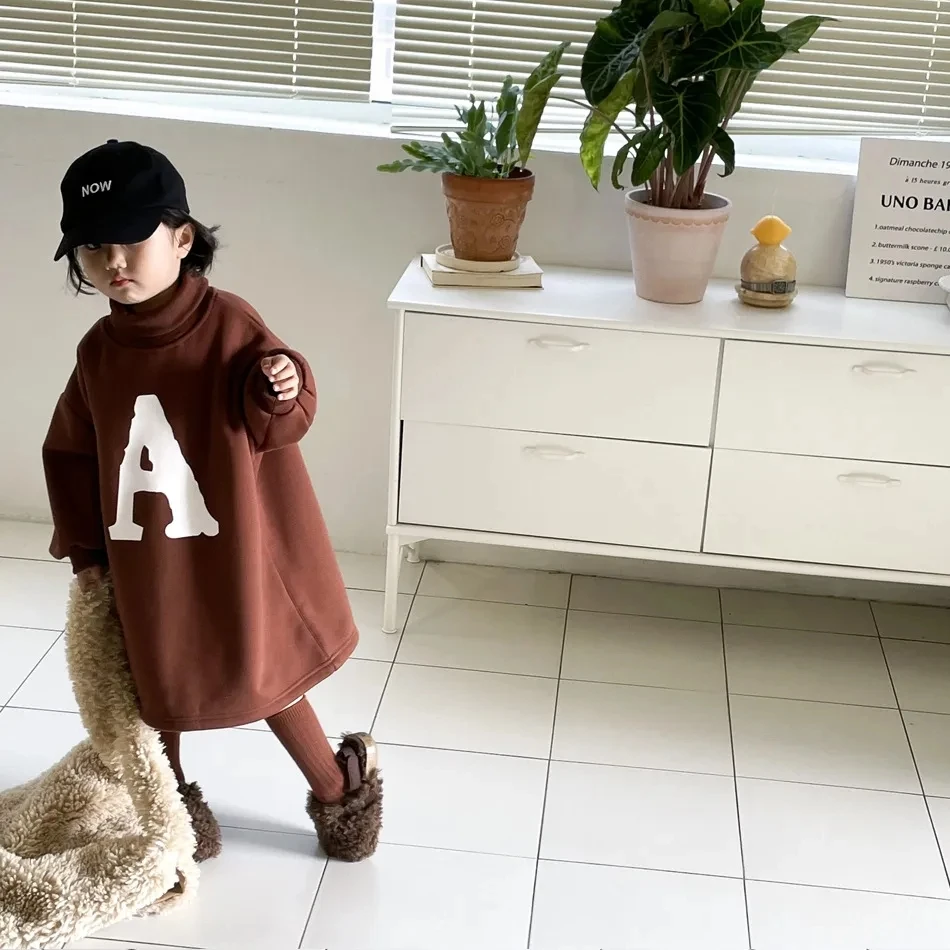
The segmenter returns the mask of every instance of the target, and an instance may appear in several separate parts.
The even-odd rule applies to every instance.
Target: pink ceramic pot
[[[712,273],[724,230],[730,215],[731,203],[727,198],[707,193],[701,209],[691,210],[659,208],[645,203],[646,190],[628,192],[625,200],[634,276],[638,296],[657,302],[682,304],[695,303],[702,300]]]

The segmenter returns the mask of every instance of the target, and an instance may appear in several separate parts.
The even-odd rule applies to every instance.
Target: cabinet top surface
[[[839,289],[802,286],[794,303],[786,310],[754,309],[738,302],[734,281],[713,280],[703,301],[694,305],[668,305],[642,300],[635,295],[632,273],[559,266],[544,266],[543,289],[517,289],[432,287],[417,258],[410,264],[388,299],[392,309],[505,320],[762,341],[881,348],[903,351],[950,354],[950,311],[947,306],[849,298]]]

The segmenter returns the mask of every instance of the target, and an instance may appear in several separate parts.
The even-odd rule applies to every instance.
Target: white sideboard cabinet
[[[637,299],[629,273],[550,267],[542,290],[433,288],[416,260],[407,269],[389,300],[397,315],[392,415],[385,630],[396,631],[398,577],[405,552],[424,540],[436,539],[752,569],[950,586],[950,312],[945,307],[852,299],[835,290],[806,287],[788,311],[753,310],[738,303],[732,283],[714,281],[703,303],[682,308]]]

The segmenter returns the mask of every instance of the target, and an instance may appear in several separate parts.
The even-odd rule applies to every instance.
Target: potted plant
[[[493,111],[472,97],[468,109],[456,108],[462,128],[453,134],[443,133],[440,141],[428,143],[414,141],[401,146],[410,157],[377,167],[383,172],[426,171],[441,173],[453,249],[457,258],[475,261],[508,261],[515,254],[520,230],[534,187],[534,176],[527,166],[538,125],[553,88],[561,78],[560,62],[568,43],[562,43],[549,53],[527,79],[523,89],[516,86],[510,76],[505,79]]]
[[[631,189],[625,197],[636,290],[640,297],[670,303],[696,303],[704,296],[731,207],[729,200],[706,190],[715,156],[724,164],[723,178],[735,168],[735,144],[726,130],[760,72],[790,52],[799,52],[827,17],[805,16],[774,32],[762,25],[764,0],[625,0],[598,23],[583,56],[581,80],[589,113],[581,137],[580,158],[591,183],[598,188],[608,135],[615,130],[624,139],[613,163],[612,184],[619,189],[629,161]]]

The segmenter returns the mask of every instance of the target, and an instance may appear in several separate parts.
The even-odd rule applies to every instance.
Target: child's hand
[[[264,358],[261,362],[261,370],[268,379],[278,400],[284,401],[296,399],[300,390],[300,381],[296,366],[288,356],[281,354],[276,356]]]
[[[102,585],[104,577],[103,567],[95,565],[78,572],[77,579],[81,590],[86,593],[96,590]]]

